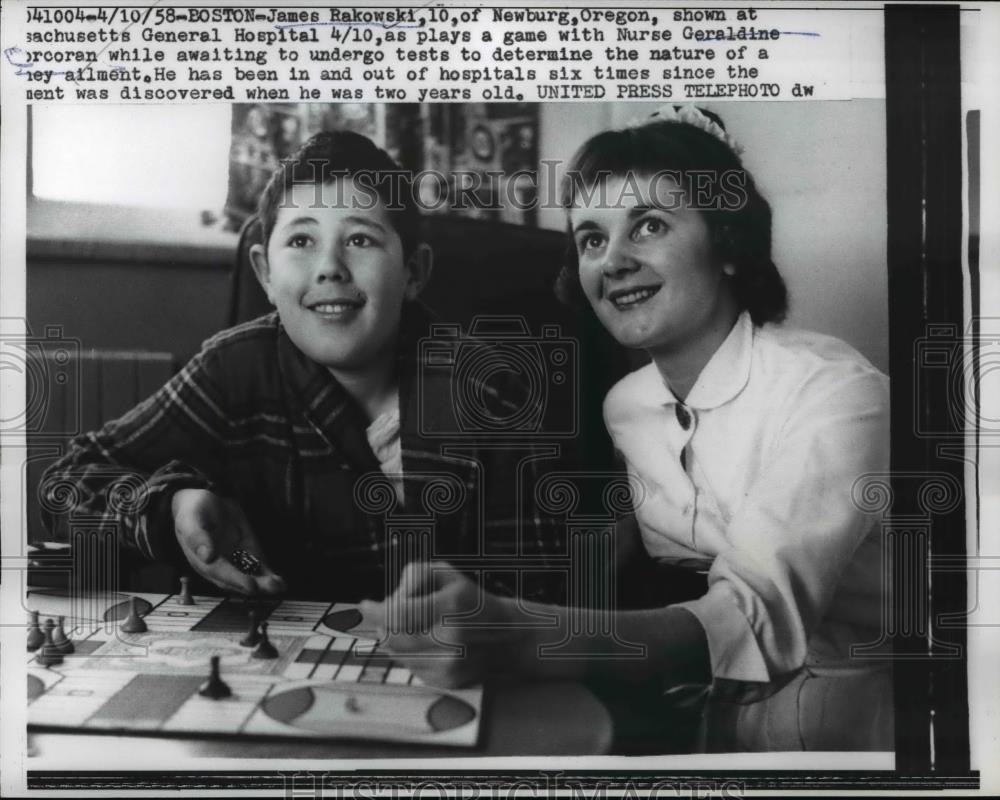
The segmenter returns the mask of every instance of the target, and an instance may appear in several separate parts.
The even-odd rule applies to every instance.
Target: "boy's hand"
[[[247,595],[280,593],[286,589],[285,581],[273,572],[262,559],[261,550],[239,505],[235,501],[222,498],[205,489],[180,489],[172,497],[172,511],[177,539],[185,556],[196,572],[220,588]],[[260,574],[250,576],[240,571],[227,557],[236,549],[245,550],[260,560]]]
[[[359,608],[367,626],[375,628],[390,653],[428,684],[446,687],[458,687],[482,681],[489,673],[514,671],[523,659],[517,648],[526,646],[522,630],[516,624],[518,615],[514,602],[489,593],[446,563],[424,563],[412,562],[405,567],[397,590],[383,602],[363,601]],[[467,619],[454,619],[461,614]]]

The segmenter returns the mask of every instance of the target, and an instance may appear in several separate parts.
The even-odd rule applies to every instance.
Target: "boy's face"
[[[360,191],[351,179],[337,179],[322,185],[295,185],[279,210],[267,248],[257,244],[250,252],[256,274],[294,344],[312,360],[335,371],[358,371],[379,363],[394,352],[403,301],[415,298],[426,279],[429,265],[424,263],[426,254],[419,248],[408,265],[404,260],[401,241],[381,201],[373,201],[373,193]]]

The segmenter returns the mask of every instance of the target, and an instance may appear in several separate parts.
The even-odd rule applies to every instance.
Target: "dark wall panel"
[[[34,335],[42,335],[46,326],[62,326],[64,335],[80,339],[82,348],[165,351],[172,353],[181,364],[197,351],[204,339],[225,327],[230,295],[230,276],[227,265],[212,266],[171,263],[144,264],[85,261],[34,259],[27,263],[27,316]]]

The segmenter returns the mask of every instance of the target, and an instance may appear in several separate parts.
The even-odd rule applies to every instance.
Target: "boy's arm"
[[[46,471],[39,488],[43,522],[56,539],[69,541],[74,520],[113,529],[120,546],[149,558],[183,564],[185,560],[176,542],[171,509],[172,496],[180,489],[195,488],[221,492],[216,482],[224,473],[225,443],[228,426],[224,395],[214,374],[212,353],[205,352],[197,356],[155,394],[118,419],[106,424],[102,429],[79,436],[71,442],[67,453]]]

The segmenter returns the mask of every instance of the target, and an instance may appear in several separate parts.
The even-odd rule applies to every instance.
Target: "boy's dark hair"
[[[731,278],[734,296],[740,307],[749,311],[755,325],[781,321],[788,311],[787,289],[771,257],[771,209],[737,155],[728,144],[711,133],[687,123],[669,120],[653,121],[642,126],[602,132],[589,139],[574,155],[563,181],[561,203],[569,211],[581,190],[593,187],[610,177],[649,176],[665,173],[676,176],[689,201],[694,203],[706,220],[716,255],[734,265],[736,272]],[[557,284],[557,292],[562,300],[578,305],[586,302],[579,282],[579,261],[571,230],[565,264]],[[720,117],[703,110],[704,115],[724,129]],[[697,202],[692,199],[692,191],[698,191]]]
[[[275,171],[258,201],[258,212],[263,234],[263,246],[267,247],[276,222],[278,210],[293,185],[319,185],[338,178],[351,177],[359,181],[367,192],[374,192],[388,211],[389,217],[401,241],[404,257],[408,257],[419,242],[420,215],[416,205],[411,174],[403,169],[384,151],[363,135],[347,131],[332,131],[315,134]]]

